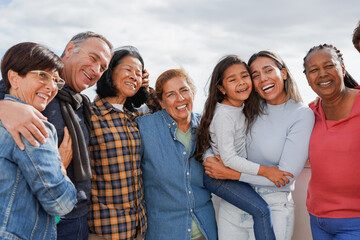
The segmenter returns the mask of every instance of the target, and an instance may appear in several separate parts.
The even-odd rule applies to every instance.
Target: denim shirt
[[[88,204],[90,199],[91,189],[91,181],[89,180],[81,181],[77,182],[75,180],[72,160],[66,170],[68,176],[75,186],[77,190],[77,202],[75,206],[71,212],[66,215],[61,217],[61,219],[72,219],[79,218],[88,214]],[[52,125],[54,125],[57,133],[58,143],[58,148],[63,141],[64,133],[64,128],[66,125],[63,117],[61,112],[59,99],[55,95],[55,97],[46,107],[41,113],[43,114]],[[82,130],[84,134],[85,140],[88,144],[89,140],[89,133],[86,126],[83,111],[83,105],[77,110],[75,110],[75,115],[78,120]],[[3,100],[5,93],[5,85],[3,80],[0,80],[0,99]],[[68,87],[65,83],[64,88]]]
[[[43,239],[56,239],[56,233],[55,216],[64,215],[71,211],[76,203],[76,190],[68,177],[64,176],[61,172],[61,161],[58,152],[56,131],[53,125],[45,121],[44,122],[50,137],[46,139],[46,143],[38,147],[33,147],[26,139],[21,136],[23,142],[25,146],[24,152],[18,148],[10,133],[4,127],[0,120],[0,203],[0,239],[32,239],[36,240]],[[25,103],[21,100],[9,95],[5,95],[5,99]]]
[[[191,239],[191,233],[192,219],[194,219],[202,232],[207,239],[212,240],[217,239],[217,230],[213,205],[212,204],[210,192],[204,187],[203,180],[204,169],[201,163],[195,160],[192,156],[195,149],[195,131],[200,121],[200,116],[192,113],[191,122],[192,139],[189,157],[186,151],[186,147],[179,141],[175,138],[175,132],[177,128],[177,124],[174,120],[164,109],[155,113],[136,118],[139,128],[142,141],[142,153],[141,168],[143,172],[143,177],[148,225],[148,229],[146,235],[146,240],[160,240],[164,239],[181,240]]]

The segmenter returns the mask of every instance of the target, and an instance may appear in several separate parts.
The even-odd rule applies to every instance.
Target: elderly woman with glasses
[[[13,138],[0,121],[0,167],[1,171],[0,178],[0,239],[56,239],[56,233],[55,216],[64,215],[72,210],[76,202],[76,190],[66,174],[61,168],[62,165],[57,147],[57,138],[55,126],[44,120],[49,136],[44,144],[37,147],[32,146],[27,140],[23,139],[25,150],[23,151],[18,148]],[[40,111],[44,110],[48,103],[52,100],[64,83],[59,74],[63,66],[61,59],[48,49],[41,45],[29,42],[24,42],[11,47],[4,55],[1,64],[2,77],[6,88],[5,99],[30,105]]]

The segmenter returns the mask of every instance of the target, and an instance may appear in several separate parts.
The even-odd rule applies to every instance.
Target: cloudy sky
[[[360,0],[300,0],[296,1],[264,0],[243,1],[239,0],[131,0],[126,1],[120,0],[38,0],[34,1],[24,0],[0,0],[0,57],[11,46],[22,41],[32,41],[44,44],[60,55],[72,36],[79,32],[89,30],[104,34],[115,46],[132,45],[139,49],[145,61],[145,66],[150,73],[150,79],[152,87],[159,74],[168,69],[182,67],[189,73],[198,88],[195,103],[195,111],[201,112],[206,98],[205,87],[212,70],[219,59],[226,54],[237,54],[246,61],[253,53],[263,50],[275,51],[283,58],[295,77],[305,103],[311,102],[315,95],[309,87],[303,74],[302,59],[311,47],[323,43],[331,43],[343,52],[347,70],[360,82],[360,55],[351,44],[352,33],[360,17]],[[91,97],[94,97],[94,89],[85,92]]]

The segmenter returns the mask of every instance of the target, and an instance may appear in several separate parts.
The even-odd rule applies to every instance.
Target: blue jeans
[[[254,233],[257,240],[274,240],[275,236],[272,224],[271,215],[271,210],[267,203],[263,199],[249,184],[242,182],[234,180],[222,180],[214,179],[210,177],[206,174],[204,174],[204,184],[207,189],[221,198],[225,200],[238,208],[243,210],[252,215],[254,222]]]
[[[330,240],[334,239],[339,240],[349,240],[360,239],[360,218],[323,218],[314,216],[310,214],[310,222],[312,234],[314,240]]]
[[[57,225],[57,239],[60,240],[87,240],[88,238],[88,225],[87,220],[88,214],[85,214],[87,215],[78,218],[70,219],[60,219],[59,223]]]

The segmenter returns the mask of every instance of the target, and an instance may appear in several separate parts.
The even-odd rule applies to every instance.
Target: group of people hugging
[[[304,105],[294,78],[282,58],[274,52],[262,51],[253,54],[247,62],[236,55],[227,55],[221,58],[214,68],[209,79],[208,97],[201,115],[193,112],[195,85],[184,69],[169,69],[158,76],[154,88],[149,86],[149,75],[140,52],[133,46],[114,47],[103,35],[88,31],[77,34],[69,41],[60,57],[43,45],[31,42],[18,43],[7,50],[1,60],[0,105],[0,239],[94,239],[199,240],[266,239],[291,240],[294,227],[294,203],[292,197],[295,181],[308,159],[312,171],[306,202],[309,214],[313,239],[360,239],[360,182],[357,177],[360,167],[360,87],[346,70],[341,52],[330,43],[311,47],[303,59],[304,73],[309,85],[319,97],[308,106]],[[92,102],[80,92],[96,84],[96,96]],[[352,36],[354,45],[360,53],[360,21]],[[221,197],[217,220],[210,194]]]

